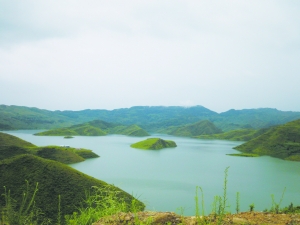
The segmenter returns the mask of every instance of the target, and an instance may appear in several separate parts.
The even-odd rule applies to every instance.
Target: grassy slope
[[[38,147],[32,144],[14,136],[0,132],[0,160],[6,159],[17,155],[26,154],[30,154],[39,156],[46,159],[50,159],[55,160],[59,162],[66,163],[66,164],[79,162],[83,161],[88,158],[93,158],[100,157],[94,153],[90,150],[84,149],[69,148],[56,146],[52,146]]]
[[[143,129],[136,125],[132,125],[130,126],[120,126],[115,129],[111,131],[111,133],[120,134],[130,136],[136,136],[140,137],[149,136],[151,135]]]
[[[159,139],[161,138],[150,138],[143,141],[138,142],[131,145],[132,148],[135,148],[149,150],[159,150],[159,149],[175,147],[177,146],[175,142],[174,141]]]
[[[206,135],[202,135],[196,136],[196,138],[205,139],[220,139],[224,140],[243,141],[248,141],[255,138],[264,133],[268,131],[271,128],[264,128],[262,129],[257,130],[251,129],[247,129],[235,130],[217,134]]]
[[[65,128],[56,129],[39,133],[38,133],[34,135],[45,136],[102,136],[108,134],[121,134],[131,136],[149,136],[149,135],[146,131],[139,127],[140,126],[134,125],[128,126],[110,123],[103,121],[99,120],[95,120],[90,122],[76,125]]]
[[[3,145],[7,146],[11,146],[26,147],[36,147],[36,146],[29,142],[23,140],[15,136],[0,132],[0,146],[4,146]]]
[[[218,128],[211,122],[207,120],[203,120],[205,121],[200,121],[196,123],[188,125],[177,127],[172,127],[168,129],[162,130],[160,131],[163,133],[165,133],[177,136],[183,136],[192,137],[202,135],[212,134],[221,133],[222,131]]]
[[[296,120],[285,124],[274,127],[270,129],[265,133],[239,146],[234,148],[243,152],[260,154],[261,155],[268,155],[284,159],[300,161],[300,120]]]
[[[85,197],[85,192],[90,191],[92,186],[104,187],[108,185],[107,183],[93,178],[63,164],[52,160],[48,160],[32,155],[20,155],[9,159],[0,161],[0,179],[1,183],[0,194],[0,198],[4,197],[2,195],[4,191],[3,186],[6,186],[7,190],[11,190],[11,196],[20,204],[20,198],[25,186],[25,180],[28,180],[31,185],[31,192],[37,182],[39,191],[37,192],[36,201],[36,206],[40,208],[45,214],[48,217],[54,220],[57,218],[58,212],[58,195],[61,195],[61,207],[63,216],[67,214],[72,214],[82,204]],[[119,196],[126,199],[128,203],[133,200],[132,196],[115,187],[111,187],[119,191],[120,191]],[[144,209],[144,204],[140,202],[141,209]],[[5,202],[1,198],[0,203]]]

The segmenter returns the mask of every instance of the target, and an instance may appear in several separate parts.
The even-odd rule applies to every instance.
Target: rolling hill
[[[276,109],[266,108],[236,110],[232,109],[222,113],[217,113],[202,106],[185,107],[175,106],[136,106],[129,108],[116,109],[112,110],[94,109],[88,109],[77,111],[72,111],[68,110],[62,111],[58,110],[54,111],[22,106],[14,106],[0,105],[0,130],[25,129],[53,129],[72,126],[73,125],[85,123],[94,120],[100,120],[112,123],[123,124],[128,126],[134,124],[150,132],[154,132],[174,126],[181,126],[195,123],[202,120],[209,120],[215,124],[215,126],[224,131],[247,129],[257,129],[266,128],[271,126],[283,124],[300,118],[300,112],[281,111]]]
[[[218,128],[211,122],[207,120],[203,120],[205,121],[200,121],[196,123],[193,124],[176,127],[171,127],[167,129],[160,130],[160,132],[165,133],[176,136],[180,136],[193,137],[201,135],[215,134],[223,132]]]
[[[223,133],[213,134],[207,135],[203,135],[195,136],[195,138],[204,139],[219,139],[223,140],[242,141],[248,141],[259,136],[260,135],[268,131],[271,128],[263,128],[258,130],[250,129],[245,129],[228,131]]]
[[[87,193],[92,193],[94,189],[91,187],[96,186],[103,189],[114,191],[120,201],[124,200],[130,209],[131,203],[134,199],[132,196],[118,188],[84,174],[66,165],[52,160],[48,160],[32,155],[26,154],[28,155],[21,155],[0,161],[0,179],[1,183],[0,194],[0,211],[3,206],[5,190],[2,186],[5,186],[7,191],[10,190],[11,197],[16,200],[17,206],[20,206],[21,199],[26,189],[26,184],[25,179],[29,184],[29,194],[32,194],[37,183],[38,183],[38,190],[35,197],[35,206],[39,208],[44,214],[39,216],[42,217],[51,218],[51,224],[57,224],[58,206],[59,205],[58,196],[60,196],[60,203],[62,218],[66,215],[69,215],[77,211],[79,207],[84,207],[85,203],[84,202]],[[144,209],[145,205],[141,202],[135,199],[137,202],[140,210]],[[103,191],[101,194],[105,195],[108,193]]]
[[[131,136],[149,136],[149,134],[144,130],[138,126],[137,125],[133,125],[129,126],[111,123],[99,120],[95,120],[93,121],[64,128],[60,128],[43,132],[37,133],[34,135],[41,136],[103,136],[109,134],[119,134]]]
[[[268,155],[279,158],[287,160],[291,160],[300,161],[300,120],[294,120],[296,121],[289,122],[283,125],[280,125],[273,127],[266,132],[259,136],[243,144],[234,148],[240,151],[248,153],[253,153],[261,155]]]
[[[0,132],[0,160],[6,159],[15,156],[23,154],[29,154],[38,156],[46,159],[50,159],[55,160],[59,162],[68,164],[80,162],[86,159],[100,157],[90,150],[86,149],[80,149],[68,147],[54,146],[49,146],[39,147],[32,144],[12,135]]]

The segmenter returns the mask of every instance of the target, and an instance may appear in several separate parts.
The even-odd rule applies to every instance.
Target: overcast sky
[[[194,1],[180,0],[105,0],[56,0],[0,0],[0,104],[27,106],[53,110],[114,109],[140,105],[147,106],[186,106],[201,105],[219,113],[232,109],[268,107],[286,111],[300,111],[300,0],[253,0],[249,1],[233,0],[200,0]]]

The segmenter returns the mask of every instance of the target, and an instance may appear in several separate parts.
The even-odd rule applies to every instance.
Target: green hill
[[[224,140],[241,141],[248,141],[255,138],[264,133],[268,131],[271,128],[265,128],[257,130],[252,129],[248,129],[234,130],[222,133],[216,134],[206,135],[202,135],[196,136],[196,138],[203,139],[220,139]]]
[[[196,123],[188,125],[177,127],[171,127],[167,129],[162,130],[159,132],[166,133],[171,135],[180,136],[193,137],[201,135],[205,135],[212,134],[221,133],[222,131],[218,128],[211,122],[207,120],[203,120],[205,121],[200,121]]]
[[[36,146],[31,143],[26,141],[12,135],[11,135],[4,133],[0,132],[0,146],[10,146],[27,147],[34,147]]]
[[[144,130],[138,126],[137,125],[133,125],[129,126],[111,123],[99,120],[95,120],[93,121],[81,124],[75,125],[69,127],[56,129],[43,132],[37,133],[34,135],[43,136],[103,136],[109,134],[119,134],[131,136],[149,136],[149,134]]]
[[[259,136],[243,144],[234,148],[240,151],[248,153],[253,153],[261,155],[268,155],[288,160],[300,161],[300,120],[296,120],[282,125],[276,126],[270,129],[266,132]]]
[[[14,136],[0,132],[0,160],[6,159],[15,156],[23,154],[30,154],[39,156],[46,159],[51,159],[60,162],[68,164],[73,163],[84,161],[86,159],[99,157],[98,155],[87,149],[80,149],[68,147],[52,146],[38,147],[32,144]]]
[[[148,131],[154,132],[171,127],[192,124],[202,120],[208,120],[214,123],[220,129],[224,131],[243,129],[259,129],[286,123],[300,118],[300,112],[281,111],[274,109],[266,108],[235,110],[234,109],[221,113],[217,113],[202,106],[185,107],[175,106],[136,106],[129,108],[116,109],[112,110],[89,109],[77,111],[72,111],[68,110],[64,111],[53,111],[29,107],[0,105],[0,130],[25,129],[53,129],[72,126],[72,125],[85,123],[89,121],[96,120],[106,121],[110,123],[121,124],[128,126],[134,124]]]
[[[92,186],[96,186],[102,188],[109,188],[118,192],[118,198],[123,199],[129,206],[134,199],[132,196],[118,188],[84,174],[66,165],[52,160],[48,160],[32,155],[20,155],[9,159],[0,161],[0,178],[1,182],[0,195],[0,206],[5,202],[3,198],[4,191],[3,186],[5,186],[7,190],[10,190],[11,197],[16,200],[16,204],[19,205],[21,201],[22,194],[26,189],[25,179],[30,183],[30,193],[32,193],[37,182],[38,184],[38,191],[35,198],[35,204],[44,214],[44,216],[51,219],[53,224],[57,224],[56,221],[58,213],[58,197],[60,194],[61,202],[60,201],[62,218],[66,215],[77,211],[78,207],[84,206],[84,200],[87,193],[92,192]],[[142,202],[138,201],[139,208],[142,210],[145,206]]]
[[[159,139],[161,138],[147,138],[149,139],[132,144],[131,147],[134,148],[149,150],[159,150],[165,148],[170,148],[177,147],[176,143],[174,141]]]

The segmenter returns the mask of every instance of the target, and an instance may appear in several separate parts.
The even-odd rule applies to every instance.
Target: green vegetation
[[[61,128],[47,131],[43,132],[37,133],[34,135],[43,136],[103,136],[109,134],[119,134],[131,136],[149,136],[149,134],[144,130],[138,126],[136,125],[127,126],[118,124],[110,123],[103,121],[99,120],[95,120],[90,122],[71,126],[66,128]]]
[[[234,154],[225,154],[231,156],[248,157],[259,157],[259,155],[258,154],[246,153],[236,153]]]
[[[66,127],[77,124],[85,123],[94,120],[102,120],[111,123],[123,124],[127,126],[131,124],[135,124],[140,127],[150,132],[154,132],[176,126],[181,126],[195,123],[202,120],[208,120],[214,123],[216,127],[224,131],[247,129],[259,129],[286,123],[300,118],[300,112],[286,112],[267,108],[255,109],[233,110],[218,114],[202,106],[186,107],[182,107],[174,106],[170,107],[156,106],[151,107],[143,106],[137,106],[129,108],[110,110],[92,110],[70,111],[55,111],[43,110],[35,108],[16,106],[12,106],[0,105],[0,130],[25,129],[50,129]]]
[[[173,213],[138,212],[144,209],[145,205],[125,192],[113,186],[85,175],[67,167],[62,164],[49,160],[44,160],[37,157],[24,155],[10,160],[11,162],[22,163],[21,167],[25,165],[27,170],[31,165],[35,174],[28,177],[44,177],[35,168],[42,165],[42,170],[47,171],[46,176],[50,174],[61,181],[57,185],[46,179],[46,185],[36,182],[34,185],[26,179],[21,188],[17,186],[12,186],[14,191],[17,190],[23,195],[17,195],[5,186],[2,192],[0,202],[0,214],[1,212],[0,224],[9,224],[14,225],[29,224],[33,225],[44,224],[90,225],[95,224],[134,224],[138,225],[165,224],[195,224],[199,225],[244,224],[269,224],[275,222],[270,213],[275,214],[285,213],[284,217],[289,216],[285,214],[293,214],[288,224],[297,224],[299,216],[295,216],[295,213],[300,213],[299,206],[295,207],[292,202],[288,207],[279,208],[284,196],[285,188],[278,203],[275,200],[274,195],[271,195],[272,201],[271,209],[263,210],[269,214],[266,214],[264,222],[257,213],[252,214],[255,208],[255,203],[250,203],[249,208],[250,214],[243,219],[234,221],[234,214],[231,214],[227,194],[228,172],[229,166],[225,170],[225,176],[223,184],[223,194],[215,196],[212,205],[211,212],[207,215],[205,212],[204,193],[201,187],[196,186],[195,201],[195,216],[191,217],[177,216]],[[236,192],[236,213],[240,213],[240,193]],[[258,220],[252,221],[249,215],[258,216]],[[59,191],[63,191],[64,195],[58,194],[56,199],[52,197]],[[16,180],[10,177],[10,182],[16,183]],[[0,162],[0,171],[4,162]],[[66,214],[66,209],[73,213]],[[90,186],[95,181],[97,185]],[[50,188],[51,183],[56,188]],[[85,184],[88,188],[86,189],[82,188]],[[65,185],[60,185],[65,182],[69,182]],[[43,184],[46,178],[43,178],[42,182]],[[40,164],[40,160],[45,161]],[[0,173],[0,178],[4,175]],[[238,215],[246,215],[244,213]],[[44,196],[47,194],[48,198]]]
[[[32,144],[14,136],[0,132],[0,160],[6,159],[15,156],[23,154],[29,154],[38,156],[47,159],[51,159],[63,163],[69,164],[83,161],[86,159],[99,157],[98,155],[87,149],[55,146],[38,147]]]
[[[108,199],[107,192],[98,190],[108,190],[115,193],[115,200],[118,198],[123,205],[130,209],[133,201],[137,210],[143,210],[145,205],[127,193],[118,188],[84,174],[66,165],[52,160],[48,160],[32,155],[20,155],[12,158],[0,161],[0,175],[1,185],[5,185],[5,189],[0,188],[0,212],[4,210],[5,203],[8,199],[4,197],[8,197],[16,201],[16,211],[23,211],[21,209],[24,195],[19,193],[34,193],[35,201],[34,206],[42,212],[39,216],[39,220],[43,222],[45,218],[51,219],[51,224],[56,224],[58,216],[58,207],[60,204],[60,218],[64,218],[65,215],[72,215],[76,211],[78,214],[80,208],[85,208],[89,205],[85,201],[87,193],[90,197],[96,194],[103,205],[114,207]],[[38,182],[38,191],[36,191],[35,186]],[[26,185],[25,180],[29,182],[29,187]],[[27,198],[32,199],[32,194]],[[95,190],[94,186],[100,188]],[[24,205],[28,206],[28,202]]]
[[[218,128],[211,122],[207,120],[203,120],[205,121],[200,121],[196,123],[193,124],[176,127],[171,127],[167,129],[161,130],[160,132],[169,134],[177,136],[182,136],[193,137],[201,135],[206,135],[219,133],[223,132]]]
[[[0,132],[0,146],[9,146],[26,147],[34,147],[36,146],[31,143],[26,141],[12,135],[11,135],[4,133]]]
[[[161,138],[150,138],[143,141],[138,142],[131,145],[129,145],[133,148],[143,149],[148,150],[157,150],[165,148],[170,148],[175,147],[177,146],[175,142],[174,141],[159,139]]]
[[[150,136],[150,134],[148,133],[143,129],[136,125],[132,125],[130,126],[119,126],[113,129],[112,130],[111,132],[115,134],[120,134],[130,136],[135,136],[139,137]]]
[[[68,139],[75,138],[73,136],[65,136],[64,138]]]
[[[266,132],[259,136],[243,144],[234,148],[240,151],[247,153],[252,153],[262,155],[268,155],[279,158],[283,159],[288,160],[300,161],[300,120],[296,120],[282,125],[276,126],[270,129]]]
[[[196,136],[196,138],[203,139],[219,139],[223,140],[242,141],[248,141],[259,136],[260,135],[268,131],[271,128],[263,128],[258,130],[250,129],[245,129],[228,131],[223,133],[214,134],[206,135],[202,135]]]

